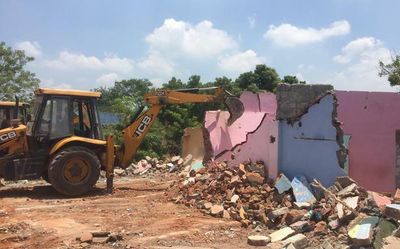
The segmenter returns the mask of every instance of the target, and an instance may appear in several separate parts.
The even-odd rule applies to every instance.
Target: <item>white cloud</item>
[[[48,60],[43,63],[50,68],[62,70],[75,70],[79,69],[90,70],[99,70],[114,71],[126,74],[133,70],[133,61],[127,58],[120,58],[115,56],[111,57],[106,57],[102,59],[95,56],[87,56],[83,54],[71,53],[67,51],[62,51],[59,55],[57,59],[53,60]]]
[[[234,54],[220,57],[218,63],[218,67],[224,71],[241,73],[247,71],[253,70],[257,64],[260,64],[265,62],[265,58],[257,56],[256,52],[252,50],[248,50],[244,52],[238,52]]]
[[[38,42],[22,41],[24,42],[17,42],[14,46],[15,49],[19,50],[23,50],[26,54],[26,55],[34,57],[40,57],[42,54],[40,46]]]
[[[290,24],[285,23],[278,26],[271,25],[267,31],[264,35],[264,39],[270,40],[280,46],[287,47],[295,47],[293,46],[308,44],[320,42],[334,36],[347,35],[350,31],[350,26],[349,22],[345,20],[341,20],[332,23],[329,27],[325,28],[317,29],[309,27],[307,28],[302,28],[294,26]]]
[[[147,75],[150,75],[151,77],[158,76],[162,76],[169,77],[173,75],[174,71],[174,66],[172,62],[171,62],[166,58],[159,52],[155,50],[153,50],[149,52],[147,56],[138,63],[138,67]]]
[[[96,80],[97,83],[102,84],[102,86],[110,86],[114,84],[119,78],[119,76],[115,73],[110,73],[108,74],[104,74],[102,75],[98,78]]]
[[[41,79],[40,86],[40,87],[49,88],[66,89],[71,89],[72,87],[72,85],[71,84],[63,83],[57,83],[52,79]]]
[[[195,25],[182,21],[177,21],[174,19],[166,19],[163,24],[146,37],[146,41],[152,50],[156,50],[163,54],[170,56],[178,57],[183,55],[194,58],[205,58],[218,55],[225,51],[233,49],[237,47],[236,41],[224,31],[213,27],[213,23],[209,21],[205,20]]]
[[[332,59],[336,62],[341,63],[349,63],[353,59],[361,54],[365,54],[373,52],[377,49],[376,48],[382,47],[382,42],[372,37],[364,37],[356,39],[350,42],[344,47],[342,49],[342,53],[338,55],[337,55]]]
[[[256,14],[254,14],[248,17],[249,26],[252,30],[255,26],[256,22]]]
[[[395,88],[390,87],[389,83],[386,78],[382,78],[378,76],[379,70],[378,64],[380,60],[386,63],[390,62],[391,58],[390,50],[386,48],[382,42],[372,37],[363,37],[350,42],[342,49],[342,53],[334,57],[335,61],[342,64],[346,64],[345,68],[341,71],[337,72],[334,78],[332,81],[337,89],[350,90],[386,91],[395,91]]]

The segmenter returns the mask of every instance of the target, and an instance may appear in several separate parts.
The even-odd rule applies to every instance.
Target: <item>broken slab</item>
[[[383,214],[387,217],[392,218],[396,220],[400,220],[400,204],[389,204],[385,206]]]
[[[285,227],[281,229],[270,234],[269,237],[271,238],[271,242],[277,242],[283,240],[291,235],[295,233],[295,232],[292,228],[288,227]]]
[[[256,246],[266,246],[270,241],[271,240],[270,237],[261,235],[249,235],[248,238],[247,242],[249,245]]]
[[[348,235],[351,239],[354,245],[357,246],[364,246],[371,245],[373,241],[373,229],[379,221],[379,217],[375,216],[366,216],[368,217],[360,218],[356,218],[359,220],[357,220],[352,224],[354,224],[348,231]]]
[[[358,206],[358,204],[359,196],[354,196],[352,197],[344,198],[343,200],[347,205],[348,206],[352,208],[352,209],[356,209]]]
[[[280,195],[282,193],[287,191],[291,189],[292,188],[290,180],[283,174],[281,174],[278,179],[277,179],[275,183],[275,187]]]
[[[295,208],[300,209],[307,209],[311,207],[311,204],[307,202],[293,202]]]
[[[312,226],[309,221],[297,221],[289,226],[297,232],[307,232],[311,231],[313,227]]]
[[[340,185],[342,189],[345,188],[350,185],[356,182],[348,176],[340,176],[336,178],[336,183],[337,181]]]
[[[291,244],[295,249],[302,249],[307,247],[308,246],[308,242],[307,237],[303,234],[297,234],[288,238],[283,241],[282,242],[283,245],[287,245]]]
[[[344,188],[337,193],[338,196],[348,196],[355,193],[355,192],[357,188],[357,184],[355,183],[353,183],[348,186]]]
[[[301,220],[305,215],[307,212],[306,210],[292,209],[286,214],[285,221],[287,225],[289,225],[296,222]]]
[[[80,241],[84,243],[91,243],[93,239],[93,237],[92,233],[88,232],[83,232],[81,236],[80,237]]]
[[[304,202],[312,204],[316,202],[316,199],[309,189],[309,186],[307,180],[303,177],[305,176],[301,176],[299,177],[294,177],[291,183],[291,184],[296,201],[297,202]]]
[[[391,204],[391,200],[389,197],[385,196],[373,191],[368,191],[368,197],[369,201],[373,204],[377,206],[381,209],[383,209],[386,205]]]
[[[283,208],[276,209],[268,213],[267,217],[269,217],[267,218],[273,222],[278,218],[288,213],[289,211],[290,210],[286,207],[281,207]]]

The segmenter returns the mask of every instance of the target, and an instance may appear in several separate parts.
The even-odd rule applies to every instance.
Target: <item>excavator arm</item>
[[[217,87],[211,88],[184,89],[178,90],[159,90],[146,94],[144,98],[145,102],[149,105],[149,108],[132,121],[123,131],[123,138],[124,142],[117,154],[116,164],[122,168],[128,167],[133,159],[139,147],[150,128],[155,121],[161,109],[169,104],[203,103],[214,102],[224,102],[228,109],[231,115],[228,121],[228,125],[241,116],[244,110],[243,105],[240,100],[224,90],[224,89]],[[203,94],[198,92],[212,89],[213,94]]]

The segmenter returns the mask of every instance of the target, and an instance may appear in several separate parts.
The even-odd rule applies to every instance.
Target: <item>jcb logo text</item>
[[[5,134],[0,135],[0,143],[4,143],[16,137],[17,135],[15,131],[10,132]]]
[[[142,120],[135,132],[134,135],[136,137],[140,136],[146,129],[150,123],[152,119],[151,117],[146,115]]]

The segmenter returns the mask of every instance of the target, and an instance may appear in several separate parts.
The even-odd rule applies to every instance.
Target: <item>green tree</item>
[[[379,61],[379,65],[380,69],[379,75],[380,77],[387,76],[391,86],[399,86],[400,84],[400,55],[395,55],[397,56],[392,57],[392,62],[387,64],[385,64],[381,61]]]
[[[254,92],[261,90],[265,90],[271,92],[275,91],[276,86],[280,82],[280,78],[275,69],[268,67],[264,64],[260,64],[256,66],[255,70],[243,73],[239,75],[235,82],[241,90],[248,90]]]
[[[251,84],[255,84],[256,80],[256,76],[251,70],[250,72],[246,72],[239,75],[239,76],[235,81],[239,88],[243,89],[241,90],[246,90]]]
[[[280,81],[279,75],[277,73],[275,69],[268,67],[264,64],[259,64],[261,65],[256,65],[256,69],[254,70],[255,78],[255,82],[254,82],[259,89],[266,90],[270,92],[273,92]]]
[[[19,96],[23,101],[28,101],[32,99],[34,90],[39,87],[39,79],[36,78],[34,73],[32,73],[25,69],[26,64],[34,60],[34,58],[25,55],[24,51],[20,50],[15,50],[10,47],[7,47],[4,42],[0,42],[0,100],[13,100],[15,95]]]
[[[306,84],[306,81],[301,81],[295,76],[287,75],[283,77],[283,82],[281,83],[294,84]]]
[[[186,85],[187,88],[197,88],[202,87],[202,83],[200,81],[200,76],[198,75],[193,75],[191,76],[190,76],[188,81]]]

